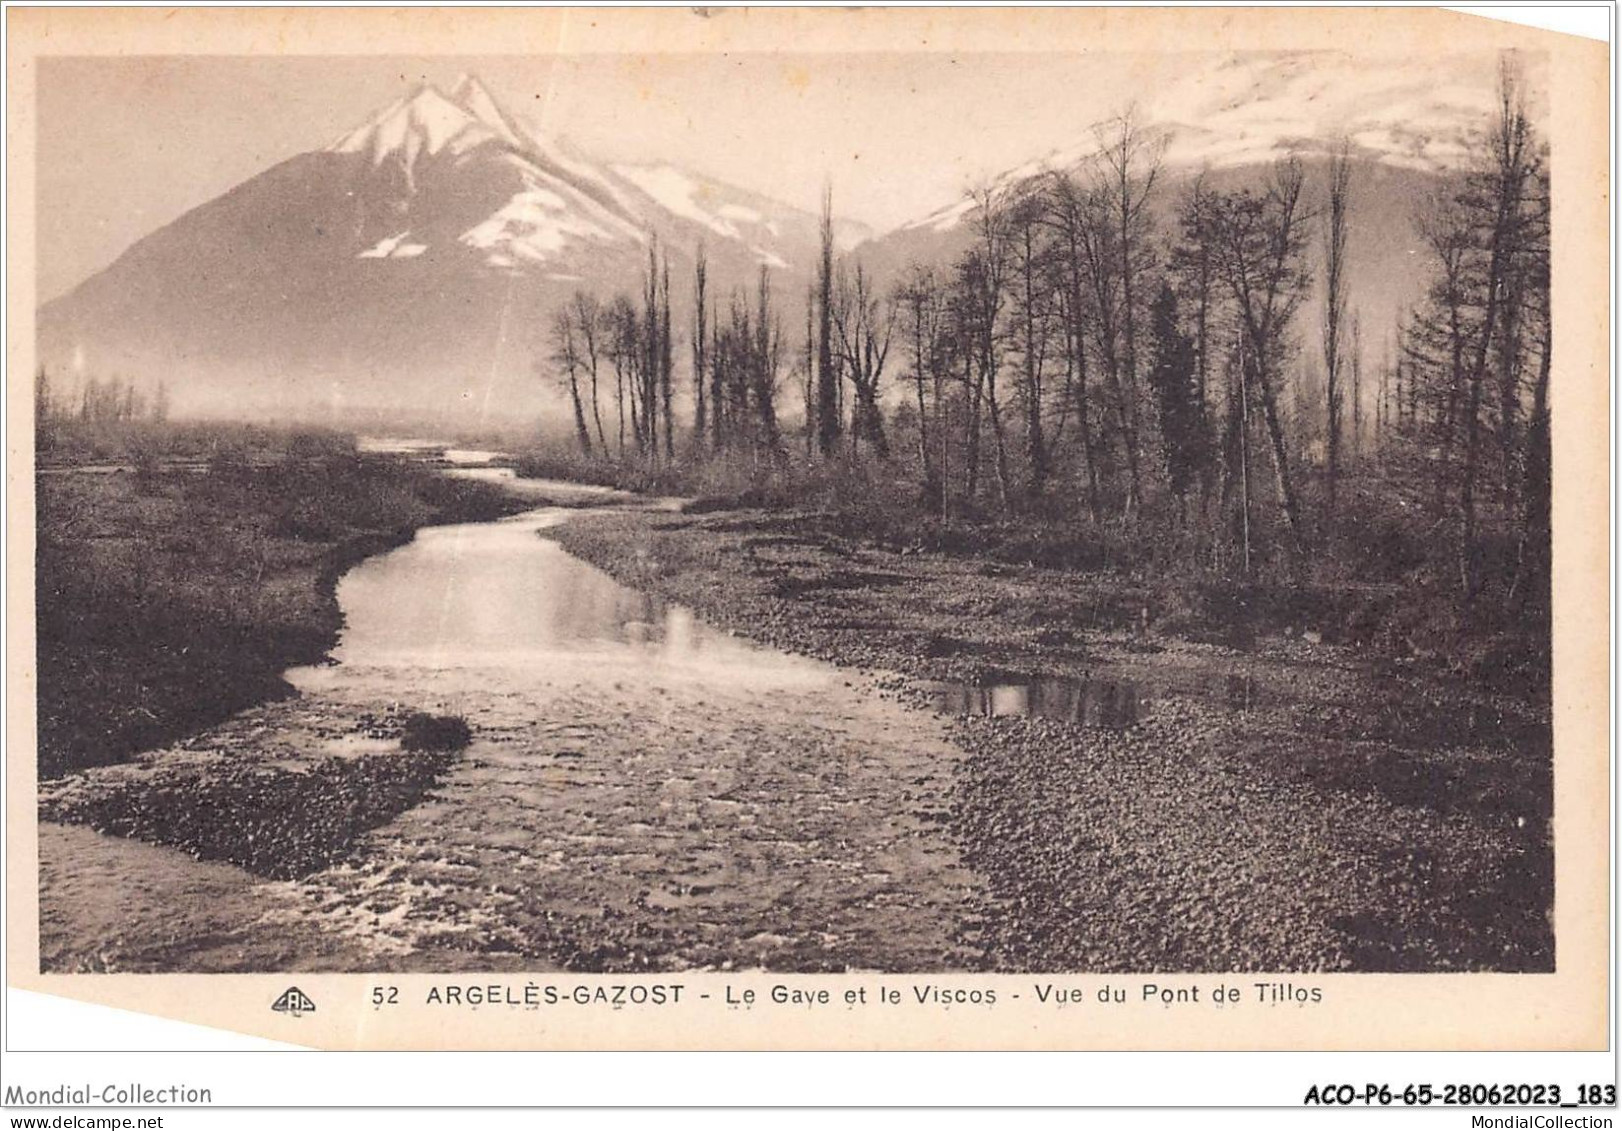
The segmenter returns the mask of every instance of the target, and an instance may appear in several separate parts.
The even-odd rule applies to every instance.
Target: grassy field
[[[244,707],[286,694],[283,669],[320,660],[335,639],[342,620],[333,596],[337,577],[357,559],[407,540],[423,524],[491,518],[519,506],[489,485],[456,480],[396,460],[358,456],[345,437],[253,431],[208,438],[194,429],[148,432],[132,453],[111,449],[98,455],[134,454],[134,461],[95,471],[69,462],[43,466],[36,477],[38,510],[37,577],[39,765],[42,778],[120,759],[223,719]]]

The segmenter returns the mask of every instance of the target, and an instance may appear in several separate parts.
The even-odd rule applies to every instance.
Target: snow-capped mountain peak
[[[771,199],[665,163],[607,164],[592,160],[559,137],[545,136],[506,110],[490,89],[474,75],[463,73],[447,94],[429,83],[417,87],[326,148],[332,154],[361,157],[374,175],[364,179],[363,200],[372,201],[356,257],[374,261],[416,257],[452,243],[477,253],[489,268],[521,272],[543,263],[554,271],[562,259],[606,245],[644,245],[651,234],[668,244],[690,248],[708,239],[715,253],[728,246],[752,265],[781,270],[808,267],[807,249],[816,239],[816,218]],[[837,222],[836,239],[844,249],[871,234],[862,226]]]
[[[701,246],[716,287],[752,286],[762,266],[779,273],[784,295],[800,295],[816,257],[819,223],[814,214],[666,162],[611,165],[513,115],[477,77],[465,76],[452,86],[417,86],[321,149],[292,156],[142,239],[110,267],[42,311],[42,354],[52,366],[69,365],[77,350],[174,384],[181,410],[237,413],[327,402],[352,410],[527,415],[550,403],[550,384],[534,379],[548,352],[547,321],[579,288],[604,299],[641,293],[652,242],[668,258],[679,305]],[[835,232],[842,247],[867,232],[841,222]]]
[[[448,147],[454,152],[462,152],[497,136],[496,131],[429,83],[412,91],[328,147],[331,152],[367,154],[375,166],[391,156],[401,158],[408,167],[422,154],[436,155]]]
[[[466,111],[504,142],[516,149],[526,149],[526,132],[511,119],[480,80],[472,74],[464,73],[459,77],[450,94],[450,100]]]

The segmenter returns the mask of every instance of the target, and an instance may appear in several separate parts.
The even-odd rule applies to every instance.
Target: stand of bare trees
[[[36,447],[42,452],[53,448],[60,432],[70,429],[77,433],[125,433],[140,426],[166,423],[170,410],[170,396],[167,382],[161,381],[144,387],[133,380],[120,377],[104,378],[86,375],[71,384],[62,381],[41,364],[36,371],[34,386],[34,418]]]
[[[1407,499],[1430,515],[1427,548],[1438,525],[1448,531],[1462,595],[1471,600],[1496,578],[1520,594],[1547,582],[1550,346],[1547,159],[1527,117],[1512,60],[1503,69],[1500,106],[1470,169],[1425,203],[1416,226],[1430,261],[1424,299],[1401,317],[1386,360],[1368,373],[1355,290],[1357,167],[1352,143],[1342,140],[1312,172],[1297,157],[1279,159],[1266,177],[1168,181],[1161,169],[1164,138],[1125,116],[1098,130],[1096,155],[1077,166],[975,192],[961,252],[952,262],[913,265],[886,294],[859,255],[836,253],[830,196],[824,196],[820,249],[797,346],[785,352],[769,272],[726,295],[697,254],[689,348],[694,419],[689,465],[779,481],[871,474],[912,515],[947,524],[1056,523],[1104,545],[1152,547],[1220,574],[1301,577],[1352,544],[1380,500]],[[653,249],[639,300],[576,298],[553,327],[555,367],[570,394],[580,450],[644,464],[677,464],[671,401],[673,340],[668,261]],[[790,370],[798,420],[780,421],[777,400]],[[598,402],[611,389],[619,428],[615,443]],[[1321,293],[1320,325],[1304,326],[1303,304]]]
[[[675,459],[673,393],[674,353],[669,266],[655,243],[650,249],[639,310],[627,296],[619,295],[606,307],[597,297],[577,290],[568,303],[554,313],[550,331],[550,362],[569,396],[576,440],[583,455],[627,457],[627,425],[630,433],[630,450],[647,463],[672,463]],[[612,449],[602,420],[602,386],[606,384],[605,364],[613,370],[616,438]],[[702,295],[703,261],[700,257],[698,294]],[[701,344],[694,347],[702,357]]]
[[[1520,591],[1534,574],[1546,586],[1550,480],[1548,414],[1552,343],[1549,291],[1549,187],[1546,147],[1532,132],[1516,67],[1510,59],[1502,64],[1496,119],[1471,169],[1458,185],[1429,202],[1420,224],[1431,259],[1431,281],[1422,303],[1403,327],[1396,371],[1399,381],[1397,426],[1386,439],[1387,460],[1427,487],[1424,498],[1436,522],[1453,531],[1461,592],[1472,599],[1496,578],[1511,592]]]

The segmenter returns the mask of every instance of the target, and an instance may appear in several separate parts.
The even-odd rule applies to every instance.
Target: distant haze
[[[813,212],[825,183],[831,184],[838,213],[882,232],[950,204],[975,182],[1083,143],[1095,123],[1135,104],[1144,120],[1176,126],[1175,160],[1263,158],[1280,146],[1320,147],[1341,132],[1389,162],[1434,169],[1456,161],[1460,131],[1482,120],[1490,108],[1495,59],[1487,55],[1374,60],[1337,54],[949,55],[940,54],[398,58],[256,58],[186,57],[46,60],[39,71],[38,297],[48,301],[109,264],[134,241],[290,156],[320,148],[421,81],[450,86],[462,71],[475,71],[524,124],[583,147],[602,161],[673,162]]]

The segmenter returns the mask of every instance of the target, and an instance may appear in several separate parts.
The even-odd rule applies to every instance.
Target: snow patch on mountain
[[[554,258],[574,239],[613,241],[615,236],[558,194],[547,189],[536,187],[517,194],[488,219],[462,235],[461,242],[470,247],[494,253],[487,260],[496,266],[513,266],[519,261],[538,263]]]
[[[703,225],[723,236],[732,239],[742,239],[737,227],[718,214],[707,211],[699,205],[698,198],[706,193],[706,189],[681,171],[668,166],[613,165],[612,171],[630,182],[660,205],[679,216]]]
[[[720,206],[717,210],[718,215],[733,220],[738,220],[752,224],[761,224],[765,221],[763,215],[755,209],[734,203],[727,203]],[[775,226],[767,224],[769,228]]]
[[[977,206],[971,197],[964,197],[956,202],[939,209],[921,218],[902,225],[899,230],[913,230],[926,228],[936,232],[944,232],[952,230]]]
[[[422,254],[428,250],[427,245],[405,242],[411,232],[407,231],[393,236],[384,238],[372,247],[359,253],[357,258],[368,259],[395,259],[412,258]]]
[[[786,269],[791,265],[779,255],[757,246],[751,245],[749,249],[759,260],[764,265],[776,269]]]

